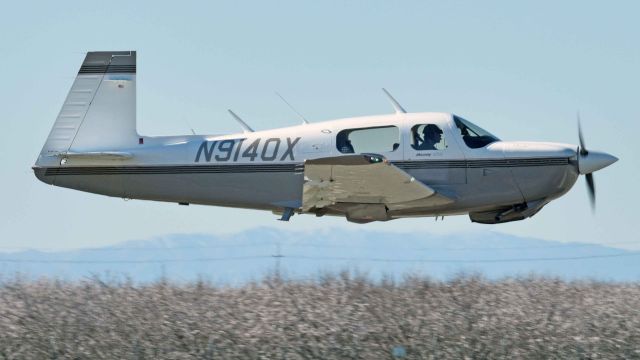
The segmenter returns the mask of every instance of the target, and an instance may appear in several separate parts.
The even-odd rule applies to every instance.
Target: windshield
[[[474,149],[483,147],[489,144],[494,142],[499,141],[499,139],[487,131],[464,119],[455,115],[454,114],[453,118],[456,125],[460,131],[463,139],[466,145],[470,148]]]

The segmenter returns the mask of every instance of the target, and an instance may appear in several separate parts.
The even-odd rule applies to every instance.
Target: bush
[[[204,281],[185,284],[173,284],[165,280],[149,285],[136,285],[129,281],[103,281],[97,277],[76,283],[46,279],[31,281],[18,278],[0,284],[0,355],[8,359],[62,358],[175,359],[247,359],[270,358],[293,359],[393,359],[395,354],[409,359],[478,358],[640,358],[640,285],[636,283],[567,282],[556,279],[534,277],[489,281],[477,276],[461,276],[446,282],[436,282],[426,278],[410,277],[398,283],[388,279],[375,283],[365,277],[346,273],[325,275],[312,281],[293,281],[274,276],[239,287],[216,287]]]

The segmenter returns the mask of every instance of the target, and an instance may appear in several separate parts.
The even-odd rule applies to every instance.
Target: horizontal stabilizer
[[[72,159],[95,160],[127,160],[133,158],[133,154],[127,152],[107,151],[103,151],[99,152],[64,152],[49,154],[46,156],[53,157]]]

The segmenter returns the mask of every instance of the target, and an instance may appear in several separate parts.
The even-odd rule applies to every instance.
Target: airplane
[[[272,211],[286,222],[296,213],[345,217],[349,222],[364,223],[412,217],[439,217],[467,214],[472,222],[494,224],[531,218],[551,201],[567,193],[581,175],[585,175],[592,208],[596,205],[593,173],[616,162],[617,158],[604,152],[587,150],[578,119],[579,145],[543,142],[504,141],[456,114],[431,112],[409,113],[383,88],[395,111],[391,114],[349,118],[313,123],[305,121],[300,125],[256,132],[234,112],[228,111],[244,130],[240,133],[216,135],[146,136],[138,134],[136,127],[136,51],[113,51],[109,52],[88,52],[33,169],[37,178],[47,184],[115,197],[176,203],[181,205],[198,204]]]

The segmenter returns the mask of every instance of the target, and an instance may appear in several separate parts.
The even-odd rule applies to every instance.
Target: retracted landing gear
[[[472,212],[468,214],[472,222],[488,224],[494,224],[522,220],[533,216],[542,209],[542,207],[548,203],[548,200],[544,199],[540,199],[523,203],[515,204],[511,206],[498,209],[481,212]]]
[[[501,212],[496,215],[494,219],[495,219],[496,223],[504,222],[502,221],[508,216],[514,213],[520,213],[527,209],[528,207],[527,203],[523,203],[521,204],[517,204],[512,206],[511,208]]]

